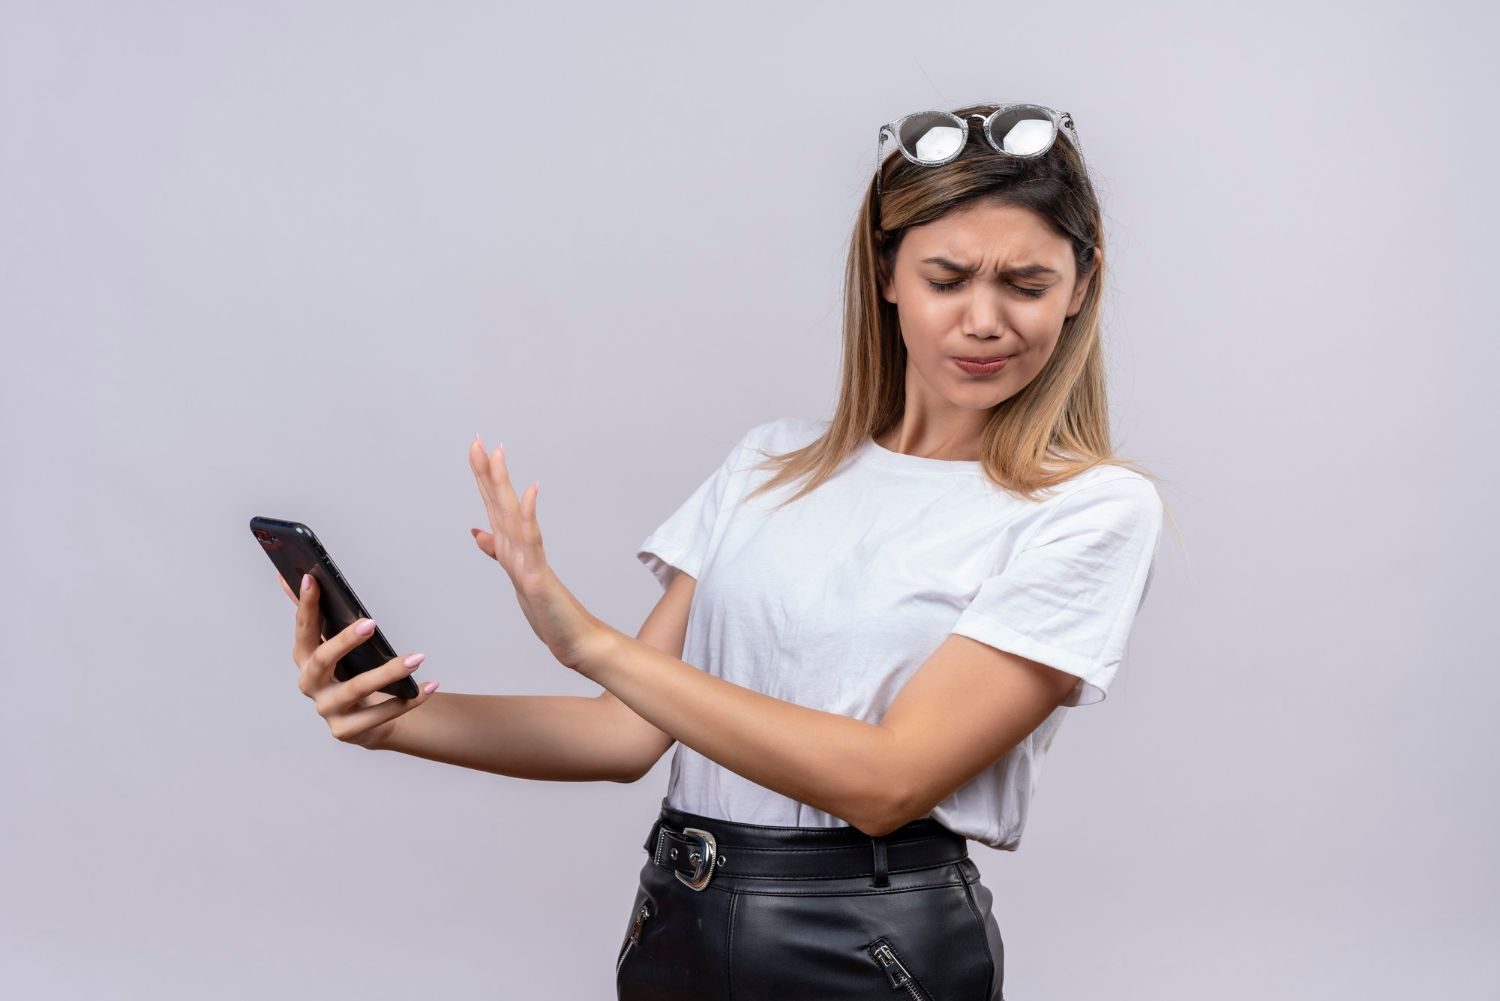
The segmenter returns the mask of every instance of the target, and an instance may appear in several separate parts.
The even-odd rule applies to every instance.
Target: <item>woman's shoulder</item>
[[[756,425],[749,430],[742,441],[744,446],[775,453],[783,453],[803,447],[815,440],[829,427],[831,421],[789,416],[766,421]]]
[[[1126,466],[1106,462],[1095,465],[1064,481],[1057,488],[1061,493],[1070,494],[1077,490],[1106,488],[1112,491],[1128,492],[1155,491],[1155,485],[1149,478],[1136,470]]]
[[[1134,469],[1112,463],[1102,463],[1091,467],[1052,488],[1039,506],[1039,513],[1048,512],[1053,524],[1061,524],[1071,519],[1093,522],[1100,519],[1152,522],[1160,518],[1164,503],[1152,479]]]

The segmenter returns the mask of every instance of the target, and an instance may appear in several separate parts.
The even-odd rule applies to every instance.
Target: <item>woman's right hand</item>
[[[342,681],[334,678],[334,668],[340,659],[370,636],[360,634],[359,626],[366,625],[373,636],[374,620],[361,619],[326,640],[322,640],[317,580],[307,574],[301,596],[293,593],[278,572],[277,578],[286,594],[297,606],[292,657],[299,668],[299,690],[314,701],[318,714],[324,718],[335,739],[377,750],[387,745],[401,716],[427,701],[439,685],[435,681],[419,687],[418,697],[407,700],[378,691],[410,674],[420,665],[423,655],[406,658],[397,656],[379,667]]]

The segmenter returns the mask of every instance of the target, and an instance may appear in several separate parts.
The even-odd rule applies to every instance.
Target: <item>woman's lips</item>
[[[985,362],[961,358],[954,358],[957,365],[964,371],[973,375],[988,375],[996,373],[1002,370],[1008,361],[1010,356],[1001,356],[991,361]]]

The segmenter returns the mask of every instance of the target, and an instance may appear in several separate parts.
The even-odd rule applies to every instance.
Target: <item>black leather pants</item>
[[[678,811],[664,801],[644,845],[647,855],[617,960],[617,997],[622,1001],[864,1001],[1003,1001],[1003,943],[992,909],[992,895],[967,852],[967,841],[929,816],[878,838],[851,827],[807,828],[741,824]]]

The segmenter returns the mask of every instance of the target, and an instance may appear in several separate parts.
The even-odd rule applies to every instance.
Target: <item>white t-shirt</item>
[[[1061,705],[1020,743],[935,807],[930,815],[957,833],[1002,850],[1017,849],[1046,752],[1067,707],[1101,702],[1124,657],[1127,637],[1150,583],[1162,518],[1161,500],[1151,480],[1120,466],[1093,467],[1039,501],[1028,502],[1004,492],[984,475],[980,462],[923,458],[892,451],[870,439],[816,490],[773,514],[770,508],[793,493],[800,481],[743,503],[750,488],[770,478],[770,470],[751,471],[763,451],[781,453],[809,444],[830,422],[786,417],[752,427],[713,474],[640,545],[637,556],[666,588],[677,568],[696,578],[682,659],[728,681],[795,704],[878,723],[904,683],[952,632],[1078,675],[1079,681]],[[676,809],[737,822],[810,827],[848,826],[846,821],[758,785],[677,742],[665,800]]]

